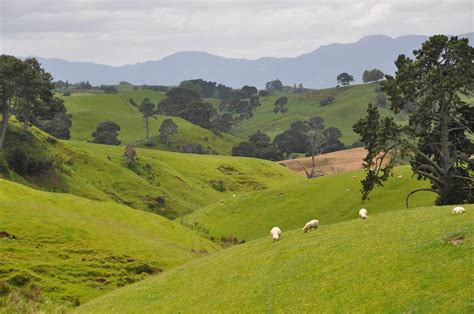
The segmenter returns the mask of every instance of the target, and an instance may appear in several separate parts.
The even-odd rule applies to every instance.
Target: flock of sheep
[[[319,225],[319,220],[314,219],[306,223],[302,230],[306,233],[312,229],[317,229]],[[280,228],[276,226],[271,229],[270,234],[272,236],[273,242],[277,241],[280,239],[282,232]],[[368,213],[366,209],[362,208],[359,212],[359,219],[360,217],[363,221],[364,220],[368,218]],[[465,212],[465,208],[461,207],[455,207],[451,210],[453,214],[461,214]]]

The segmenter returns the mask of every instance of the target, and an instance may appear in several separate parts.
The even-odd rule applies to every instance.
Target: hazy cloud
[[[77,61],[91,61],[115,65],[159,59],[175,52],[185,50],[200,50],[228,57],[256,58],[266,56],[294,56],[314,50],[321,45],[336,42],[353,42],[366,35],[379,34],[394,36],[409,34],[431,34],[438,33],[455,34],[473,31],[473,1],[412,0],[384,1],[375,0],[351,1],[334,0],[330,1],[304,0],[271,1],[215,0],[206,1],[190,0],[185,1],[103,0],[99,1],[81,0],[0,0],[1,33],[0,52],[23,56],[34,55],[46,57],[56,57]]]

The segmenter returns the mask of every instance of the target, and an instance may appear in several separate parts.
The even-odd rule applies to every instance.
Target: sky
[[[0,52],[20,56],[35,56],[60,58],[72,61],[88,61],[112,65],[132,64],[152,60],[157,60],[179,51],[203,51],[226,57],[254,59],[267,56],[278,57],[293,57],[313,51],[320,46],[336,42],[343,43],[355,42],[364,36],[378,34],[394,37],[410,34],[429,35],[440,33],[447,34],[460,34],[474,31],[474,0],[387,0],[326,0],[258,0],[254,1],[234,0],[154,0],[104,0],[100,1],[78,0],[0,0]]]

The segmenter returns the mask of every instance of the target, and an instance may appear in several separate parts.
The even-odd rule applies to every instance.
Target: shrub
[[[218,191],[223,192],[226,190],[225,185],[223,180],[219,179],[213,179],[215,180],[211,180],[210,183],[211,187]]]
[[[205,153],[203,148],[201,144],[197,143],[189,143],[185,145],[182,151],[186,153],[200,154],[204,154]]]
[[[321,98],[320,104],[321,106],[325,106],[330,104],[334,102],[335,100],[336,99],[332,96],[327,96],[322,99]]]

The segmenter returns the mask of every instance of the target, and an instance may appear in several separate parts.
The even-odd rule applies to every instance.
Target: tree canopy
[[[283,86],[282,82],[278,79],[271,81],[266,83],[266,85],[265,89],[268,91],[281,91],[283,90]]]
[[[168,119],[163,120],[162,124],[160,125],[159,132],[159,137],[160,141],[164,143],[165,145],[169,145],[172,139],[173,135],[177,133],[179,127],[175,124],[173,120],[168,118]]]
[[[349,86],[350,82],[354,81],[353,76],[352,76],[345,72],[343,72],[337,76],[337,80],[338,84],[342,85],[343,86]]]
[[[279,112],[284,113],[288,112],[288,110],[286,106],[288,102],[288,98],[285,96],[278,98],[274,103],[275,106],[273,111],[274,113],[278,113]]]
[[[92,134],[94,144],[95,143],[111,145],[118,145],[121,143],[118,139],[118,133],[120,130],[120,126],[114,122],[109,121],[105,121],[100,123]]]
[[[23,61],[13,56],[0,55],[0,108],[2,116],[2,123],[0,129],[0,150],[3,149],[3,145],[10,117],[14,115],[19,121],[23,123],[25,130],[31,123],[45,130],[49,131],[62,138],[68,138],[71,124],[70,118],[66,113],[66,109],[62,100],[58,98],[54,97],[54,85],[52,82],[52,76],[42,68],[36,59],[32,58],[28,58]]]
[[[375,68],[371,70],[366,70],[363,72],[362,79],[364,83],[371,82],[376,82],[384,78],[384,73],[380,70]]]
[[[474,128],[474,107],[464,102],[460,95],[471,95],[474,85],[474,48],[469,45],[467,39],[437,35],[423,43],[421,49],[414,51],[415,60],[401,54],[395,62],[397,69],[395,77],[388,75],[381,86],[391,103],[390,108],[396,115],[403,111],[408,113],[409,121],[408,125],[398,125],[392,117],[381,118],[376,106],[369,104],[366,116],[358,121],[354,126],[354,131],[358,133],[368,152],[363,164],[368,174],[362,182],[362,195],[365,200],[372,189],[388,179],[398,157],[408,158],[414,173],[420,179],[430,180],[431,187],[412,191],[407,197],[407,207],[409,196],[420,191],[429,191],[437,193],[437,205],[467,203],[473,203],[473,183],[474,161],[470,158],[474,153],[474,146],[472,139]]]

